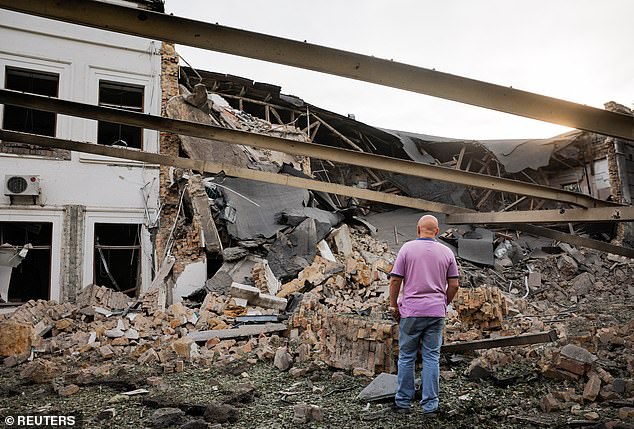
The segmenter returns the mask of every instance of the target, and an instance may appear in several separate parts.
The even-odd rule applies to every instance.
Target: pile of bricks
[[[505,316],[508,314],[508,308],[506,300],[501,291],[496,287],[487,287],[484,286],[472,289],[461,288],[454,299],[453,306],[458,313],[459,317],[464,329],[468,329],[475,328],[481,330],[489,330],[500,329]]]
[[[328,310],[324,305],[320,304],[316,295],[312,294],[305,294],[300,306],[291,319],[289,327],[291,344],[301,348],[300,357],[311,353],[329,365],[336,368],[351,370],[358,374],[371,375],[382,372],[394,372],[396,368],[396,360],[398,353],[398,325],[389,320],[374,319],[348,314],[341,314]]]
[[[130,297],[125,294],[106,287],[101,287],[93,284],[84,288],[76,297],[76,306],[80,308],[91,306],[97,306],[113,310],[122,310],[127,308],[132,301]]]

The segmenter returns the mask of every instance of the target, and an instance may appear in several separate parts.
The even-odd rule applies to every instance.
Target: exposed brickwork
[[[85,226],[85,206],[75,205],[69,205],[64,207],[64,215],[62,241],[62,262],[61,302],[74,301],[75,297],[82,287],[83,254],[85,238],[84,234]],[[51,299],[59,299],[56,297],[51,297]]]
[[[161,165],[159,174],[160,184],[159,197],[163,205],[160,218],[160,226],[156,241],[157,261],[161,262],[165,253],[173,226],[177,218],[179,202],[179,190],[177,186],[170,187],[172,180],[172,168]],[[201,229],[195,218],[191,224],[179,224],[175,230],[173,236],[176,240],[171,251],[176,260],[173,271],[176,278],[188,263],[203,260],[205,256],[200,235]],[[179,95],[178,74],[179,74],[178,57],[172,43],[163,43],[161,53],[162,57],[161,72],[162,101],[161,110],[161,115],[166,116],[167,102],[173,97]],[[167,133],[161,132],[160,137],[160,153],[172,156],[178,156],[180,143],[178,136]]]
[[[61,149],[47,148],[43,148],[33,145],[11,142],[1,142],[4,143],[0,147],[0,153],[31,156],[39,156],[56,159],[65,160],[70,160],[71,158],[70,151]]]

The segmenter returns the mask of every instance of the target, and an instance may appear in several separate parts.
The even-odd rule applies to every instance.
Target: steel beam
[[[205,160],[197,160],[145,152],[123,148],[60,139],[0,129],[0,140],[82,152],[153,164],[169,166],[215,174],[223,172],[229,176],[254,180],[281,185],[348,196],[377,202],[439,213],[451,213],[469,211],[465,208],[421,199],[397,195],[315,180],[239,167],[233,165]]]
[[[530,196],[573,204],[584,207],[611,206],[616,204],[595,199],[587,195],[539,185],[439,166],[436,166],[378,155],[302,142],[201,124],[128,111],[85,104],[8,90],[0,88],[0,102],[30,108],[90,119],[101,120],[219,141],[230,144],[243,144],[293,154],[393,172],[429,179],[459,184],[479,188]]]
[[[491,339],[490,338],[479,340],[441,345],[441,353],[457,353],[474,350],[488,349],[500,347],[516,346],[552,342],[557,341],[558,337],[556,331],[552,330],[553,331],[535,333],[523,334],[515,336],[495,338]]]
[[[533,235],[540,236],[579,246],[598,250],[603,252],[616,254],[632,258],[634,258],[634,249],[629,247],[615,245],[602,241],[586,238],[571,234],[561,232],[547,228],[528,224],[517,224],[506,224],[500,225],[510,229],[519,230]]]
[[[0,0],[0,7],[16,11],[117,32],[153,39],[169,41],[185,45],[287,65],[392,87],[459,102],[629,140],[634,140],[634,117],[578,104],[563,100],[415,66],[317,45],[183,18],[170,15],[120,6],[111,3],[83,0]]]
[[[622,207],[606,207],[582,209],[570,209],[521,211],[495,212],[460,213],[448,215],[446,219],[445,223],[450,224],[497,224],[514,223],[518,222],[523,223],[566,223],[571,222],[575,223],[586,222],[625,222],[634,220],[634,207],[630,206],[624,206]]]
[[[368,190],[285,175],[247,169],[209,161],[176,157],[90,143],[78,142],[17,132],[8,131],[0,129],[0,140],[16,142],[108,156],[154,164],[172,166],[215,174],[222,172],[230,176],[251,179],[271,183],[338,194],[347,196],[433,212],[451,214],[471,211],[464,208],[440,203]],[[550,238],[576,245],[634,258],[634,249],[563,233],[545,228],[523,224],[511,224],[506,227],[527,232],[531,234]]]

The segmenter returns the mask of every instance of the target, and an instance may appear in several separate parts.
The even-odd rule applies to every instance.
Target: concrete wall
[[[94,249],[93,245],[95,223],[130,223],[147,224],[157,216],[159,188],[159,171],[157,166],[87,154],[72,153],[69,160],[57,159],[38,155],[0,154],[0,176],[18,174],[40,175],[42,189],[38,204],[12,205],[9,197],[0,194],[0,221],[53,222],[51,286],[50,299],[66,299],[75,295],[72,290],[63,291],[73,277],[78,275],[82,286],[92,283]],[[144,112],[160,115],[161,99],[160,73],[161,69],[160,42],[93,29],[8,11],[0,9],[0,38],[3,42],[0,51],[0,85],[4,88],[6,66],[59,73],[59,98],[93,104],[98,104],[98,87],[100,79],[136,85],[144,87]],[[97,122],[58,115],[56,134],[58,138],[96,142]],[[150,285],[153,267],[153,248],[147,228],[142,228],[142,288]],[[67,266],[61,262],[70,255],[62,253],[62,242],[68,243],[68,236],[62,240],[63,229],[77,233],[85,247],[73,251],[84,256],[76,265]],[[79,230],[64,223],[65,206],[82,206],[83,216],[73,215],[79,224]],[[143,130],[143,146],[146,151],[157,152],[159,137],[157,131]],[[76,273],[63,273],[64,269],[76,270]],[[4,107],[0,106],[0,118]]]

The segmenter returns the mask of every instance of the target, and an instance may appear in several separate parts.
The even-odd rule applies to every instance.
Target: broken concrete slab
[[[326,240],[321,240],[317,245],[319,256],[320,256],[325,259],[332,262],[336,262],[336,259]]]
[[[255,299],[259,296],[260,292],[259,288],[242,284],[237,283],[233,282],[230,289],[230,294],[234,297],[250,300]]]
[[[200,331],[187,333],[187,336],[198,342],[206,341],[212,338],[226,339],[233,338],[256,336],[265,333],[284,331],[287,329],[286,325],[282,323],[269,323],[261,325],[247,325],[232,329],[224,329]]]
[[[302,223],[286,234],[280,234],[275,242],[272,244],[266,257],[273,272],[277,278],[284,282],[288,281],[296,277],[300,271],[301,271],[312,263],[317,253],[317,243],[323,239],[330,230],[330,225],[319,222],[311,218],[306,218]]]
[[[195,174],[189,177],[188,184],[186,191],[193,209],[194,215],[198,220],[202,229],[202,234],[203,244],[207,252],[214,254],[222,253],[223,247],[209,206],[209,202],[202,179],[200,175]]]
[[[331,245],[332,250],[337,253],[347,256],[352,253],[352,241],[348,225],[344,224],[338,228],[334,229],[328,236],[327,240]]]
[[[233,297],[244,299],[249,303],[256,306],[280,310],[285,310],[287,303],[287,299],[283,298],[261,293],[259,288],[251,286],[238,284],[234,282],[231,286],[230,292]]]
[[[312,207],[301,207],[299,208],[295,208],[282,212],[280,216],[280,222],[287,225],[296,226],[308,218],[312,218],[324,224],[330,224],[331,227],[335,227],[344,220],[344,216],[338,212],[331,212]]]
[[[398,378],[396,374],[381,373],[367,386],[357,395],[357,399],[365,401],[376,401],[394,397],[396,393],[398,384]]]

